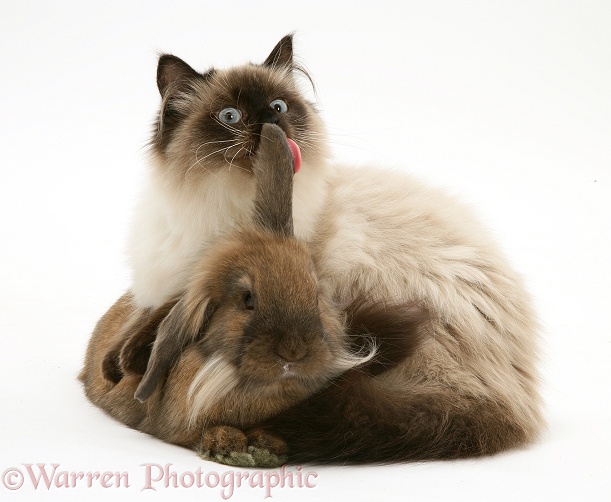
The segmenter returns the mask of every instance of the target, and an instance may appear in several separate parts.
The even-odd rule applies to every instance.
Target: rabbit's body
[[[133,397],[143,376],[126,372],[125,376],[115,385],[103,377],[102,360],[107,351],[111,349],[134,310],[133,299],[129,293],[118,300],[98,323],[91,338],[84,367],[81,376],[87,396],[92,402],[126,425],[157,437],[165,441],[193,449],[201,449],[202,432],[207,428],[219,425],[230,425],[246,430],[306,398],[341,371],[332,371],[333,365],[323,368],[323,363],[331,363],[326,356],[320,364],[321,370],[312,374],[311,383],[306,385],[293,379],[287,379],[283,382],[252,382],[244,386],[237,386],[238,378],[234,367],[225,362],[211,361],[208,348],[201,344],[189,345],[180,356],[179,362],[172,368],[162,389],[155,391],[144,404]],[[198,391],[202,398],[193,395],[192,386],[200,382]],[[219,386],[218,394],[211,395],[210,386]],[[202,382],[198,375],[206,375],[209,380]],[[209,402],[200,402],[205,397],[210,398]],[[201,371],[209,367],[207,374]],[[197,416],[192,416],[195,407]]]

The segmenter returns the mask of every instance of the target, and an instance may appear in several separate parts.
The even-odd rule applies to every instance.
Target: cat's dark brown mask
[[[198,73],[182,60],[172,55],[161,55],[158,66],[157,83],[162,99],[162,103],[152,143],[153,151],[185,175],[190,171],[213,172],[217,169],[234,167],[251,172],[252,156],[256,154],[262,125],[267,122],[277,124],[284,130],[285,134],[299,145],[305,163],[318,153],[313,145],[321,126],[313,106],[300,93],[294,79],[295,70],[304,72],[293,60],[292,36],[288,35],[279,42],[261,65],[249,64],[224,70],[211,69],[204,73]]]

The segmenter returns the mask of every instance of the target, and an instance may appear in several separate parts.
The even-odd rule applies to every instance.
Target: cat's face
[[[173,173],[189,180],[221,170],[235,170],[250,175],[253,157],[257,150],[261,130],[263,123],[274,123],[280,126],[288,137],[294,140],[300,147],[304,163],[315,162],[324,156],[324,141],[321,122],[313,107],[301,94],[295,84],[291,37],[287,36],[280,41],[262,65],[250,64],[225,70],[212,69],[202,75],[174,56],[162,56],[159,62],[157,80],[162,99],[162,104],[152,143],[154,153],[160,156]]]

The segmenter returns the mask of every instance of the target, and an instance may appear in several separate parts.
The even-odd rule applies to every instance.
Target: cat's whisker
[[[234,127],[222,121],[217,117],[213,115],[214,120],[220,125],[229,131],[239,136],[243,132],[239,129]]]
[[[235,139],[231,138],[233,139],[221,140],[208,141],[203,143],[198,146],[198,149],[204,146],[223,143],[228,143],[235,142]]]
[[[196,163],[203,159],[207,158],[209,156],[220,152],[225,149],[229,149],[238,144],[235,139],[230,139],[226,140],[220,140],[204,142],[198,146],[195,152]],[[222,143],[233,143],[230,145],[222,148],[211,153],[200,159],[199,154],[200,149],[206,146],[214,144],[219,144]]]
[[[240,145],[240,143],[234,140],[230,140],[232,144],[209,153],[203,157],[199,158],[199,151],[202,147],[206,145],[207,143],[200,144],[196,150],[195,155],[196,160],[185,172],[185,180],[191,170],[191,169],[197,165],[201,166],[205,171],[209,173],[215,177],[224,184],[225,184],[224,180],[223,180],[203,163],[204,160],[211,156],[219,153],[224,151],[227,152],[232,148]],[[226,154],[223,154],[224,159]]]
[[[192,166],[191,165],[187,171],[186,170],[184,177],[187,181],[190,170],[194,167],[194,166],[198,164],[208,173],[218,179],[221,183],[226,184],[221,178],[210,169],[198,161],[196,161]]]
[[[235,165],[233,163],[238,154],[243,150],[247,152],[249,152],[248,151],[242,144],[238,150],[234,155],[229,163],[229,170],[230,168]],[[234,166],[246,172],[250,172],[248,170],[238,165]],[[227,161],[227,158],[224,159]]]
[[[185,179],[188,179],[188,174],[189,172],[194,166],[199,164],[203,169],[211,175],[218,179],[219,181],[225,185],[226,185],[225,181],[210,169],[203,164],[201,163],[201,159],[198,159],[197,161],[188,168],[184,175]]]
[[[226,151],[226,152],[235,147],[239,146],[241,144],[238,142],[234,141],[231,145],[221,148],[210,153],[198,159],[198,163],[199,162],[208,158],[211,156],[221,152]]]
[[[239,88],[241,89],[239,89],[236,101],[236,105],[238,106],[239,109],[239,103],[242,90],[242,87]],[[243,121],[242,122],[243,124]]]

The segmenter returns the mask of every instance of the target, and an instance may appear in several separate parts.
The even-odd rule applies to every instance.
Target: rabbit
[[[352,367],[374,375],[409,355],[418,344],[426,324],[426,315],[416,304],[353,306],[353,329],[347,329],[348,314],[339,311],[318,282],[310,254],[305,244],[293,236],[291,210],[292,156],[281,128],[265,123],[253,170],[258,182],[252,226],[224,236],[204,254],[184,294],[143,316],[128,292],[100,319],[91,338],[81,377],[88,399],[124,423],[166,441],[191,448],[208,458],[230,464],[271,466],[283,463],[287,453],[286,444],[277,434],[254,426],[307,398]],[[366,321],[376,307],[386,314],[380,325],[387,326],[399,317],[402,331],[399,340],[384,339],[385,328],[372,335]],[[116,338],[121,340],[116,381],[104,377],[106,353],[115,350]]]

